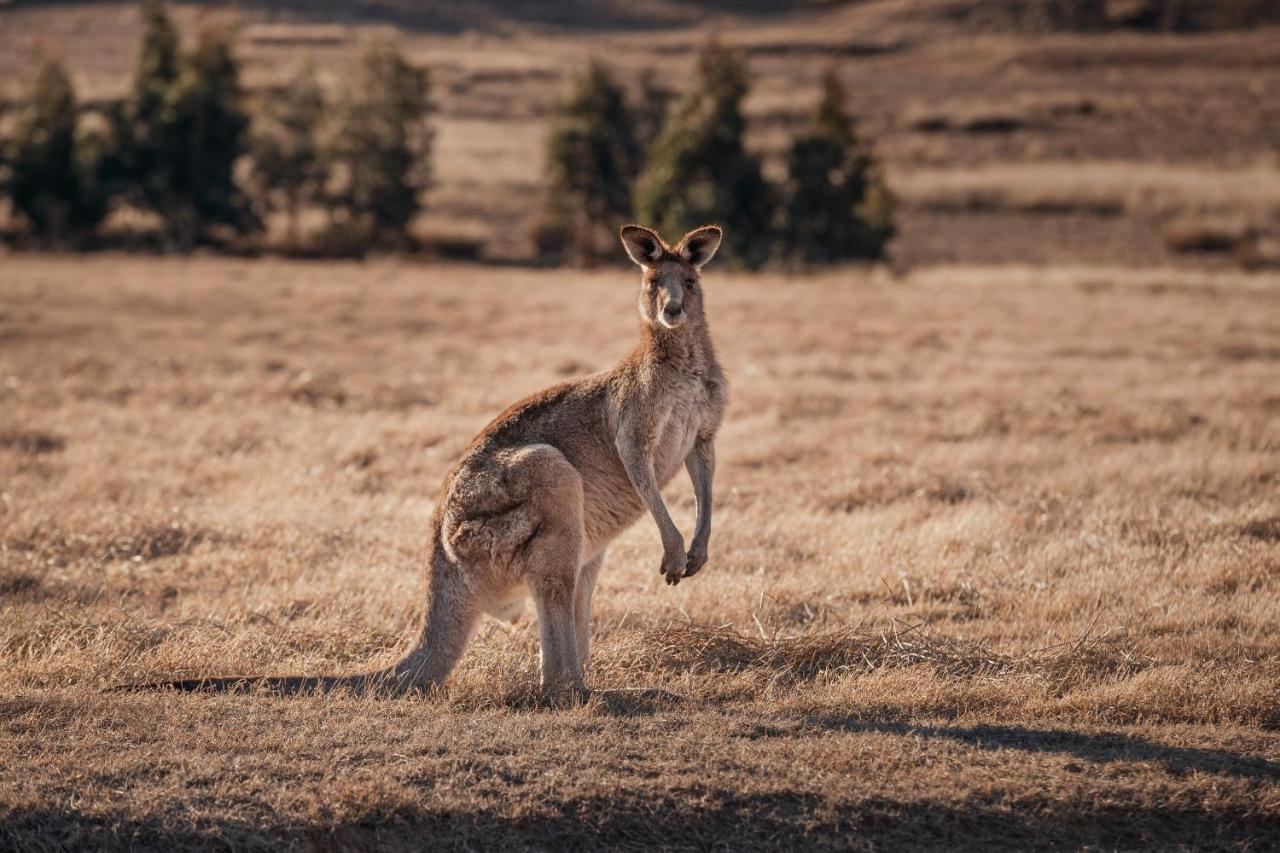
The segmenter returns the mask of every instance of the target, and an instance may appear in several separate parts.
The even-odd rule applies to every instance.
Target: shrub
[[[1270,236],[1263,234],[1257,234],[1236,248],[1236,259],[1238,264],[1246,270],[1254,271],[1269,270],[1280,270],[1280,237]]]
[[[348,75],[335,108],[335,119],[326,148],[330,185],[325,199],[331,214],[330,234],[340,230],[348,232],[352,243],[406,243],[408,226],[421,207],[420,195],[429,185],[430,132],[424,123],[430,109],[428,75],[412,66],[389,44],[374,41],[367,46]]]
[[[788,180],[784,189],[782,236],[787,255],[802,263],[823,263],[883,257],[886,243],[893,234],[892,201],[873,159],[858,141],[852,122],[844,110],[845,92],[834,72],[823,76],[823,91],[810,132],[793,139],[788,159]]]
[[[8,147],[8,191],[14,208],[44,240],[56,244],[77,233],[96,225],[106,213],[107,200],[98,182],[100,150],[88,137],[77,133],[77,112],[73,87],[60,62],[50,61],[42,65],[32,80],[30,94],[18,119],[16,131]]]
[[[441,223],[431,228],[423,239],[421,248],[430,256],[457,261],[477,261],[483,258],[486,246],[492,236],[489,230],[479,223],[456,222]]]
[[[254,196],[263,212],[283,211],[287,217],[288,242],[296,249],[298,241],[298,222],[302,209],[316,201],[323,186],[325,170],[318,141],[325,110],[324,96],[316,81],[313,66],[304,65],[289,83],[264,98],[255,115],[250,138],[250,182]]]
[[[704,223],[719,223],[726,228],[725,243],[731,261],[753,269],[765,264],[772,250],[774,195],[763,175],[759,158],[744,149],[745,120],[740,107],[749,87],[745,64],[737,53],[712,41],[699,56],[697,80],[692,91],[685,96],[656,139],[635,193],[637,218],[667,234],[679,234]]]
[[[533,247],[535,260],[540,263],[553,265],[561,263],[569,250],[571,242],[565,215],[555,210],[549,200],[544,210],[533,217],[528,226],[528,235]]]
[[[1169,250],[1178,253],[1200,253],[1237,252],[1257,236],[1259,230],[1245,217],[1185,215],[1166,222],[1162,230],[1165,243]]]
[[[556,106],[547,143],[548,198],[544,224],[559,223],[564,239],[563,250],[575,256],[576,262],[587,263],[614,256],[616,227],[631,218],[630,189],[640,170],[640,151],[635,120],[624,93],[607,68],[594,59],[574,81],[570,95]],[[541,252],[550,245],[537,240]]]

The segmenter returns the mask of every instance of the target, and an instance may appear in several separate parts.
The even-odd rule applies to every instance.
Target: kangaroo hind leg
[[[580,475],[558,450],[546,445],[536,445],[521,452],[512,472],[527,488],[528,499],[535,504],[538,521],[532,536],[518,548],[518,571],[532,595],[538,615],[541,644],[542,687],[549,695],[574,691],[584,696],[586,692],[579,651],[574,609],[574,592],[582,556],[583,538],[583,489]]]
[[[605,551],[601,552],[584,563],[579,570],[574,592],[574,619],[578,658],[581,666],[585,671],[590,653],[590,623],[591,603],[598,575],[605,557]]]

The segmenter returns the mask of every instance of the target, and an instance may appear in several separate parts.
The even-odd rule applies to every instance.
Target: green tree
[[[603,63],[593,59],[574,81],[568,97],[556,105],[547,144],[548,198],[549,216],[563,226],[568,248],[579,262],[586,263],[615,255],[616,227],[631,218],[631,187],[639,172],[640,152],[634,119],[623,90]]]
[[[822,79],[822,95],[810,131],[793,140],[788,159],[788,179],[784,191],[782,238],[787,256],[803,263],[828,263],[846,260],[883,257],[886,242],[893,236],[892,201],[876,164],[857,139],[853,123],[844,110],[845,92],[834,72],[829,70]]]
[[[245,150],[248,124],[230,32],[214,29],[204,31],[189,54],[181,54],[178,35],[161,0],[147,0],[143,7],[144,33],[130,94],[113,120],[118,178],[134,205],[157,212],[164,224],[166,242],[184,250],[197,241],[211,239],[220,229],[240,234],[254,229],[258,223],[235,180],[235,164]]]
[[[639,220],[668,234],[681,234],[698,225],[716,223],[725,227],[725,244],[732,262],[754,269],[768,261],[773,245],[774,193],[762,174],[760,158],[746,151],[743,141],[745,122],[741,106],[750,86],[745,63],[736,52],[712,41],[699,56],[697,82],[680,103],[654,143],[634,196]]]
[[[17,122],[16,131],[9,145],[6,158],[9,168],[8,190],[13,206],[42,238],[55,244],[100,222],[106,212],[106,200],[97,183],[97,151],[77,133],[77,112],[74,91],[70,80],[60,63],[51,60],[41,66],[32,80],[29,95]]]
[[[169,92],[179,74],[179,40],[162,0],[146,0],[142,7],[143,35],[130,92],[124,104],[112,116],[113,134],[117,143],[117,178],[131,203],[138,207],[163,207],[171,181],[164,149],[164,108]]]
[[[8,198],[11,175],[8,146],[3,136],[0,136],[0,198]],[[5,122],[5,111],[3,106],[0,106],[0,127],[3,127]]]
[[[298,217],[305,206],[316,200],[324,185],[325,169],[320,153],[320,131],[325,111],[324,93],[316,83],[315,68],[307,62],[288,84],[264,98],[253,123],[250,146],[251,176],[253,191],[265,211],[283,210],[288,220],[288,240],[296,246],[298,235]]]
[[[391,45],[383,42],[372,42],[365,48],[348,75],[335,107],[335,119],[327,146],[330,185],[327,200],[334,225],[347,232],[353,241],[405,242],[409,225],[421,206],[420,194],[430,185],[429,159],[432,137],[425,121],[430,110],[428,73],[409,64]]]
[[[301,210],[318,198],[326,173],[319,145],[319,137],[325,110],[324,95],[316,81],[313,66],[307,63],[288,84],[264,98],[255,116],[250,139],[251,185],[259,205],[265,212],[282,211],[287,215],[288,241],[295,246],[298,240],[298,222]]]
[[[179,36],[169,17],[163,0],[145,0],[142,7],[143,25],[143,38],[140,48],[131,94],[136,118],[143,121],[152,120],[159,116],[169,88],[178,77],[179,69]]]
[[[651,68],[645,68],[640,74],[635,112],[636,136],[638,144],[642,153],[647,151],[660,134],[665,124],[674,95],[671,90],[662,85],[656,72]]]
[[[235,165],[247,147],[248,116],[244,109],[237,64],[233,56],[230,34],[220,30],[205,30],[192,51],[182,59],[180,73],[166,94],[161,121],[166,183],[161,189],[162,205],[176,221],[180,241],[185,247],[194,239],[207,239],[215,227],[224,226],[239,234],[253,230],[259,225],[235,179]]]

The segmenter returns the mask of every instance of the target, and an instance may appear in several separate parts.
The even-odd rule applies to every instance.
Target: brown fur
[[[542,684],[545,690],[586,692],[582,671],[588,654],[590,601],[608,543],[648,509],[659,529],[664,547],[660,570],[670,585],[699,571],[707,560],[715,438],[726,404],[726,384],[706,323],[698,272],[719,246],[721,230],[711,225],[690,232],[673,250],[649,229],[627,225],[622,231],[623,246],[644,271],[638,301],[642,331],[636,348],[611,370],[553,386],[511,405],[479,434],[446,477],[431,520],[426,619],[418,643],[400,662],[380,672],[346,677],[223,678],[169,682],[158,685],[191,690],[235,690],[261,686],[285,692],[340,689],[398,691],[438,686],[456,665],[482,612],[509,619],[526,592],[535,600],[541,635]],[[699,513],[688,552],[658,492],[684,464],[694,484]]]

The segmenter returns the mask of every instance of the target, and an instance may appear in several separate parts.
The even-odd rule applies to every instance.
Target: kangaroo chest
[[[655,475],[660,484],[665,484],[681,469],[696,440],[699,431],[708,423],[718,418],[719,413],[713,410],[717,403],[713,398],[707,383],[701,375],[690,375],[673,384],[666,394],[664,402],[669,404],[659,424],[653,451],[653,462]]]

